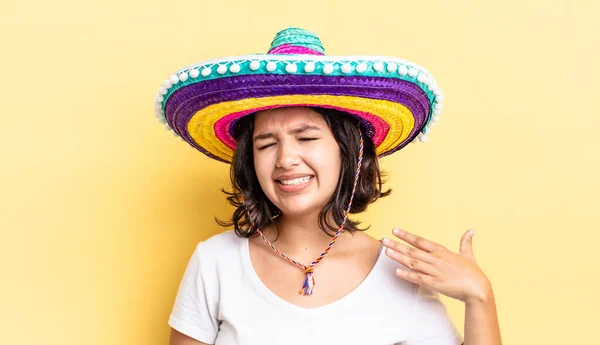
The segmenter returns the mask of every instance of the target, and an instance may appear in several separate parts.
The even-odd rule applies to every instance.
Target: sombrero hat
[[[208,156],[221,161],[231,163],[236,144],[233,137],[235,124],[242,117],[262,110],[290,106],[304,106],[332,108],[344,111],[359,119],[365,133],[375,143],[379,157],[388,155],[417,140],[425,142],[432,125],[438,120],[442,107],[443,94],[432,75],[425,69],[409,61],[391,57],[369,56],[325,56],[321,41],[314,33],[298,28],[289,28],[278,32],[267,54],[246,55],[209,60],[180,69],[164,81],[156,98],[155,108],[157,119],[177,136]]]

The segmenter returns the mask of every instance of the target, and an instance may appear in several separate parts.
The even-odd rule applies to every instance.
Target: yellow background
[[[373,226],[368,232],[377,238],[390,233],[392,227],[402,227],[458,251],[460,237],[469,227],[477,230],[473,245],[478,262],[493,283],[504,344],[587,344],[595,341],[599,317],[600,170],[599,31],[597,1],[360,1],[308,0],[300,2],[276,1],[28,1],[4,0],[0,6],[1,69],[0,202],[0,344],[167,344],[169,327],[167,321],[183,271],[197,242],[223,230],[212,219],[227,216],[231,211],[219,189],[227,184],[228,165],[210,160],[167,132],[154,117],[153,100],[163,80],[181,67],[210,58],[266,51],[275,33],[290,25],[306,28],[320,35],[329,55],[360,54],[391,55],[417,62],[433,73],[445,94],[443,117],[433,130],[428,144],[415,144],[382,161],[383,168],[391,173],[392,195],[373,205],[360,219]],[[463,333],[464,304],[444,297],[454,322]]]

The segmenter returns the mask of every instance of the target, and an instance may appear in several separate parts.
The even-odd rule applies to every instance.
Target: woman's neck
[[[282,251],[286,250],[291,253],[297,253],[309,251],[320,254],[329,245],[333,238],[327,234],[319,227],[318,216],[287,216],[283,215],[275,219],[275,225],[269,227],[265,235],[270,242],[277,239],[273,244]],[[347,246],[347,241],[352,239],[352,234],[344,230],[335,242],[335,246],[339,248],[343,248]],[[336,224],[337,228],[339,225],[334,222],[330,217],[330,224]],[[329,231],[329,233],[334,233],[334,231]]]

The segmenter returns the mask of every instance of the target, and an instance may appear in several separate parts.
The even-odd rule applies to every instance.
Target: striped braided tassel
[[[306,271],[305,269],[306,277],[303,286],[298,293],[308,296],[312,295],[314,286],[315,286],[315,280],[313,275],[314,271],[312,267],[307,267]]]

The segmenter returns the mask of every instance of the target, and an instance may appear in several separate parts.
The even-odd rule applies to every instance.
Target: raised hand
[[[409,269],[398,268],[395,275],[412,282],[424,286],[447,296],[467,303],[471,301],[485,301],[492,292],[491,285],[487,277],[479,267],[473,254],[472,241],[475,232],[467,231],[461,238],[459,253],[453,252],[441,245],[423,238],[399,229],[395,229],[391,232],[400,239],[408,243],[413,247],[385,238],[381,241],[387,247],[386,254],[391,258]]]

